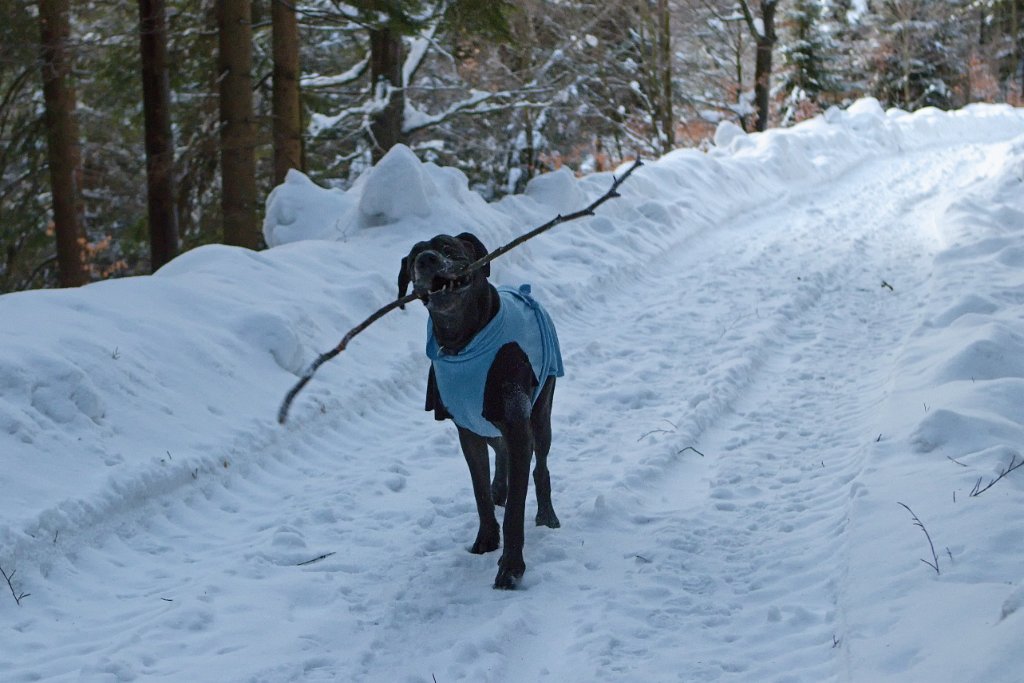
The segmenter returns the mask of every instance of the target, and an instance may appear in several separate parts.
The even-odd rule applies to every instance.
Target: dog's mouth
[[[459,277],[451,275],[437,274],[432,278],[427,292],[428,296],[454,293],[464,289],[470,285],[472,278],[472,273],[467,273]]]

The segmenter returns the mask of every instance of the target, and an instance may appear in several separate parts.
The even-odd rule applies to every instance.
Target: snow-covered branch
[[[408,134],[434,126],[460,115],[478,115],[511,109],[538,108],[545,107],[548,103],[519,100],[530,91],[516,90],[509,90],[494,92],[475,90],[470,90],[469,96],[448,106],[442,111],[430,114],[417,109],[407,99],[405,111],[405,124],[402,131]]]
[[[360,79],[366,74],[369,64],[369,55],[367,57],[342,73],[333,76],[311,75],[302,77],[300,83],[302,88],[319,88],[336,87],[348,85]]]

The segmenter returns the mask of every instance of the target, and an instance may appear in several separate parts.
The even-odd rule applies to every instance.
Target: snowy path
[[[659,367],[658,360],[632,358],[637,353],[660,359],[662,373],[607,387],[608,366],[597,363],[573,378],[575,391],[616,416],[608,448],[594,443],[587,399],[569,419],[570,449],[578,441],[582,452],[572,465],[608,470],[606,492],[555,491],[560,499],[568,492],[585,522],[575,567],[564,573],[579,582],[552,587],[548,598],[565,607],[568,634],[537,634],[567,644],[560,656],[541,663],[532,680],[551,672],[551,680],[716,680],[734,673],[737,680],[772,680],[779,671],[793,671],[794,680],[825,681],[836,675],[842,624],[838,606],[843,577],[827,574],[842,553],[847,501],[858,492],[856,477],[867,447],[874,439],[870,413],[882,399],[891,359],[916,320],[907,298],[880,287],[883,278],[909,290],[922,285],[933,245],[921,228],[930,225],[932,190],[915,197],[929,183],[947,183],[954,170],[937,154],[866,165],[836,185],[805,199],[786,198],[757,216],[741,215],[727,228],[684,245],[617,297],[624,312],[643,300],[648,313],[634,325],[614,315],[594,327],[618,330],[613,338],[569,345],[626,367]],[[724,320],[704,317],[701,312],[733,309],[736,317]],[[872,201],[879,196],[911,198],[894,205]],[[933,176],[923,183],[919,168],[931,166]],[[765,272],[778,275],[771,283],[756,279]],[[787,232],[772,229],[780,220],[792,226]],[[674,406],[658,398],[677,395]],[[557,477],[559,482],[576,478],[569,472]],[[679,671],[679,659],[692,663]]]
[[[924,287],[937,241],[929,228],[943,205],[943,188],[984,175],[984,147],[914,152],[864,163],[833,182],[808,188],[690,237],[639,271],[621,271],[587,301],[553,302],[569,374],[556,390],[552,463],[554,502],[564,528],[526,530],[527,578],[519,592],[491,591],[496,556],[467,554],[476,523],[468,476],[451,425],[436,425],[422,409],[423,361],[411,357],[403,374],[380,379],[384,389],[364,409],[330,410],[279,433],[256,435],[224,454],[224,477],[197,475],[197,484],[139,504],[84,539],[39,561],[46,583],[33,588],[36,609],[15,627],[16,663],[4,680],[149,680],[584,681],[845,680],[844,554],[852,500],[863,488],[858,479],[879,433],[875,421],[901,341],[919,324],[912,292]],[[420,326],[421,310],[400,324]],[[270,670],[249,663],[281,662]]]

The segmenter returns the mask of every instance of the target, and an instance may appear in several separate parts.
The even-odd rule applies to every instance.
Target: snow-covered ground
[[[678,151],[639,169],[596,217],[562,225],[494,262],[492,281],[531,284],[558,324],[567,373],[556,389],[551,469],[560,529],[527,528],[525,579],[517,592],[491,590],[497,554],[469,554],[477,523],[470,483],[453,427],[423,412],[426,313],[419,304],[386,316],[317,373],[282,428],[274,419],[281,400],[308,363],[372,311],[395,298],[398,261],[419,238],[471,230],[492,248],[605,192],[612,176],[554,173],[533,180],[526,193],[490,205],[471,192],[460,172],[422,163],[398,147],[346,193],[320,189],[296,172],[268,198],[265,253],[213,246],[182,255],[154,276],[0,297],[0,566],[12,581],[0,581],[0,681],[809,681],[1024,681],[1024,468],[997,477],[1024,457],[1024,111],[994,106],[904,114],[865,100],[793,128],[748,136],[723,126],[712,152]]]

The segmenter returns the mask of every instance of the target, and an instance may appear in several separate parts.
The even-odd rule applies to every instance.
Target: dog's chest
[[[540,386],[550,376],[562,376],[564,372],[556,333],[548,313],[530,296],[528,285],[518,289],[499,287],[500,309],[493,319],[457,354],[448,354],[440,347],[434,335],[432,326],[428,325],[426,352],[432,363],[439,394],[444,406],[457,424],[482,436],[495,437],[501,435],[497,427],[483,417],[484,394],[488,375],[498,351],[507,344],[516,342],[526,354],[538,383],[532,398],[536,399]]]

